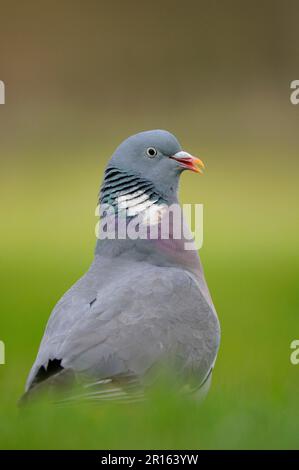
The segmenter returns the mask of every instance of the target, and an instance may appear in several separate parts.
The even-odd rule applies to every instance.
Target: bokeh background
[[[299,367],[290,364],[290,341],[299,338],[298,245],[299,107],[290,104],[290,81],[299,79],[298,2],[294,0],[208,1],[153,0],[149,2],[128,1],[32,1],[0,0],[0,79],[6,83],[6,104],[0,107],[1,314],[0,319],[0,340],[5,341],[7,365],[0,367],[0,448],[299,448],[298,414]],[[184,173],[181,185],[181,201],[204,203],[204,245],[200,253],[222,327],[222,343],[210,393],[201,407],[168,393],[167,386],[154,392],[148,404],[135,407],[104,406],[66,409],[43,406],[20,413],[15,405],[35,356],[46,321],[55,303],[68,287],[84,273],[93,257],[96,199],[105,163],[119,142],[132,133],[153,128],[164,128],[176,134],[185,149],[201,156],[207,167],[204,177]]]

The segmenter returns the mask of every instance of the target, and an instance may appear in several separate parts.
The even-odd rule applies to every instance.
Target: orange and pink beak
[[[184,169],[187,169],[197,173],[203,174],[202,170],[205,168],[204,164],[199,158],[195,157],[188,153],[184,151],[180,151],[171,156],[170,158],[178,162],[180,166]]]

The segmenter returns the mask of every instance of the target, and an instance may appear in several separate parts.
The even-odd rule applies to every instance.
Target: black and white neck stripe
[[[101,188],[99,201],[101,205],[108,205],[114,208],[115,212],[125,211],[127,216],[134,216],[156,204],[158,205],[166,203],[165,199],[156,190],[153,183],[137,174],[121,170],[115,167],[108,167],[105,172],[104,180]]]

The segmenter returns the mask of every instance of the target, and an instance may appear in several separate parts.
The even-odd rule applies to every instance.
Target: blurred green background
[[[298,245],[299,108],[290,104],[290,81],[299,79],[298,2],[291,0],[229,1],[94,1],[0,1],[0,79],[6,83],[6,104],[0,107],[1,314],[0,321],[0,339],[5,342],[7,364],[0,366],[0,448],[299,448],[298,415],[299,367],[290,364],[290,342],[299,338]],[[104,166],[118,143],[132,133],[151,128],[164,128],[176,134],[186,150],[201,156],[207,167],[204,177],[184,173],[181,184],[181,201],[204,203],[204,245],[201,252],[207,279],[222,326],[222,342],[209,396],[201,406],[168,394],[167,385],[153,392],[148,404],[133,407],[105,406],[98,407],[52,408],[45,405],[20,413],[15,405],[37,351],[46,321],[57,300],[87,269],[93,257],[96,200]]]

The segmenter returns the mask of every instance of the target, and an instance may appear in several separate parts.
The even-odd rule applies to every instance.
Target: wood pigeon
[[[177,378],[180,386],[197,396],[208,388],[220,341],[220,330],[219,323],[204,276],[200,260],[196,249],[186,249],[186,235],[174,236],[174,221],[168,225],[169,230],[168,237],[162,232],[161,227],[171,207],[178,205],[178,186],[181,173],[186,169],[202,173],[203,163],[183,150],[175,136],[165,130],[154,130],[139,133],[128,138],[115,150],[106,168],[100,194],[100,207],[109,208],[106,217],[102,214],[101,227],[112,219],[116,222],[97,240],[94,259],[88,271],[64,294],[55,307],[50,317],[35,361],[28,378],[22,402],[44,390],[53,389],[80,383],[80,391],[65,400],[82,399],[98,401],[113,400],[127,402],[143,399],[147,387],[158,379],[164,366],[169,366]],[[122,224],[126,228],[131,228],[131,236],[117,236]],[[143,237],[135,235],[143,227]]]

